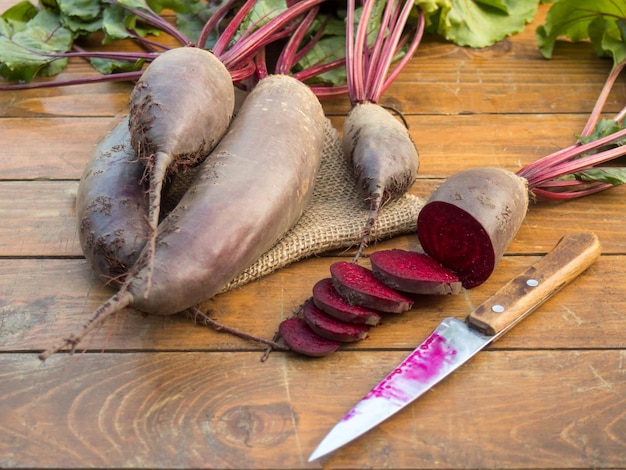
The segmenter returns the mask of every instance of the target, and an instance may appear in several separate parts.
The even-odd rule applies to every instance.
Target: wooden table
[[[85,340],[86,354],[58,354],[42,364],[36,355],[58,337],[78,328],[112,291],[100,285],[82,256],[75,227],[74,201],[79,177],[94,145],[126,111],[130,84],[107,84],[0,94],[0,466],[40,468],[225,468],[363,468],[626,468],[626,186],[565,204],[535,204],[496,272],[484,285],[456,296],[427,300],[405,315],[389,318],[365,340],[317,361],[276,351],[262,364],[263,347],[195,324],[183,316],[151,317],[127,310]],[[611,64],[595,57],[589,45],[559,44],[551,61],[544,60],[537,50],[533,31],[545,15],[545,8],[522,34],[483,50],[467,50],[428,36],[412,62],[385,95],[384,102],[403,110],[421,152],[420,177],[411,192],[426,197],[447,175],[473,166],[494,165],[513,170],[574,141],[574,134],[582,129]],[[603,243],[602,259],[510,333],[397,416],[320,462],[307,463],[308,455],[336,422],[446,315],[462,318],[506,281],[551,248],[562,235],[581,229],[593,229]],[[214,316],[218,321],[270,339],[279,325],[309,294],[314,281],[326,276],[331,262],[351,256],[346,252],[305,260],[215,300]],[[324,103],[332,122],[340,127],[348,103],[342,100]],[[609,99],[608,111],[617,112],[626,102],[626,87],[622,79]],[[379,243],[377,248],[418,246],[415,234]],[[88,68],[76,60],[64,75],[88,74]],[[14,1],[1,0],[2,12]]]

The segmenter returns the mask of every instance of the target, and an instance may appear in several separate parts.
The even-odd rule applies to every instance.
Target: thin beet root
[[[306,323],[315,333],[324,338],[332,341],[345,342],[355,342],[363,339],[367,337],[369,333],[369,327],[365,325],[355,325],[340,321],[316,307],[312,300],[308,300],[303,307],[303,316]]]
[[[295,352],[312,357],[321,357],[334,352],[341,346],[340,342],[328,340],[316,334],[306,323],[301,317],[294,317],[282,321],[279,326],[279,332],[283,340],[288,347]]]
[[[461,281],[454,273],[426,254],[398,249],[376,251],[369,256],[374,276],[390,287],[403,292],[415,294],[436,295],[459,294],[462,288]]]
[[[404,313],[412,308],[413,302],[411,299],[397,292],[374,277],[372,271],[355,263],[340,261],[332,264],[330,268],[334,286],[340,294],[347,302],[382,312],[393,313]]]
[[[361,325],[375,326],[379,324],[381,320],[381,315],[374,310],[348,303],[337,291],[334,286],[331,278],[324,278],[316,283],[313,288],[313,302],[317,307],[331,316],[341,321],[354,324]]]
[[[480,285],[489,277],[522,224],[528,209],[527,181],[511,172],[503,169],[487,167],[463,171],[450,177],[436,189],[420,212],[417,223],[418,238],[425,252],[457,275],[466,289]]]

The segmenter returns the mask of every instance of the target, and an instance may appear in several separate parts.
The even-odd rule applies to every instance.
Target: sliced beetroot
[[[399,249],[390,249],[375,252],[371,254],[370,259],[374,276],[390,287],[404,292],[416,294],[437,295],[458,294],[461,290],[461,280],[451,271],[426,254]]]
[[[354,305],[358,305],[378,311],[390,313],[402,313],[411,309],[413,304],[412,300],[384,284],[373,275],[372,271],[355,263],[342,261],[333,263],[330,268],[334,287],[347,302]]]
[[[303,316],[306,323],[312,331],[324,338],[332,341],[345,342],[355,342],[365,338],[369,332],[369,327],[365,325],[357,325],[343,322],[327,314],[323,311],[315,306],[315,304],[310,300],[305,303],[303,310]]]
[[[443,265],[457,274],[465,288],[471,288],[480,285],[489,277],[508,246],[518,231],[525,217],[528,206],[528,193],[526,180],[509,171],[497,168],[476,168],[458,173],[450,177],[436,189],[420,212],[417,224],[418,238],[425,252]]]
[[[380,314],[374,310],[357,305],[352,305],[345,300],[334,287],[333,282],[331,278],[324,278],[316,283],[313,288],[313,303],[320,309],[329,315],[341,321],[354,324],[363,325],[375,326],[379,324],[381,320]]]
[[[341,346],[341,342],[332,341],[324,338],[315,333],[306,323],[302,318],[296,317],[283,320],[279,326],[279,333],[289,348],[295,352],[312,357],[321,357],[336,351]]]

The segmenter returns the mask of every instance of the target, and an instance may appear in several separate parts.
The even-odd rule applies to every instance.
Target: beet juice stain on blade
[[[464,322],[454,318],[445,318],[421,345],[417,348],[384,379],[365,396],[329,433],[310,456],[309,463],[345,445],[381,423],[412,402],[455,370],[477,353],[494,339],[490,336],[486,336],[468,327]]]

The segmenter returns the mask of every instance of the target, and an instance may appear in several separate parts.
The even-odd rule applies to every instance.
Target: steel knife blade
[[[484,348],[498,339],[550,297],[594,263],[600,255],[601,245],[596,235],[591,232],[575,232],[564,236],[550,252],[502,287],[466,317],[465,322],[452,317],[445,318],[425,340],[352,408],[331,430],[309,457],[309,462],[325,456],[357,438],[401,410],[457,369]]]

